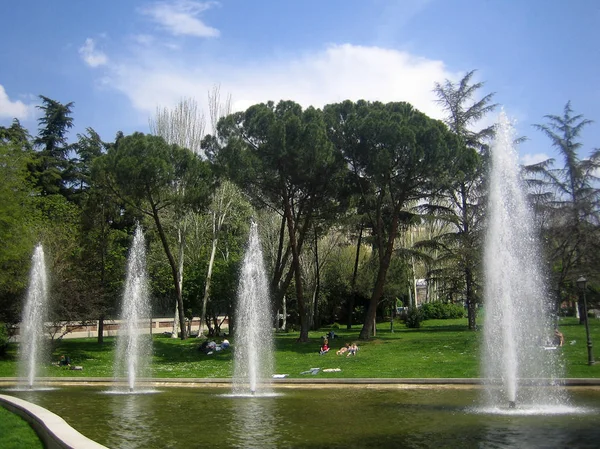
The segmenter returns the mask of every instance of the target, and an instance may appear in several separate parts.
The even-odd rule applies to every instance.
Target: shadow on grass
[[[427,326],[416,329],[413,331],[424,332],[460,332],[464,331],[467,332],[471,332],[467,326],[458,324],[451,324],[453,325],[448,325],[431,327],[427,327]],[[476,332],[481,330],[481,327],[476,331],[472,332]]]
[[[215,351],[211,354],[204,354],[199,348],[203,340],[188,339],[184,341],[176,340],[166,337],[155,337],[153,340],[153,354],[156,361],[165,363],[199,362],[200,361],[210,360],[218,362],[230,362],[233,358],[232,350]]]

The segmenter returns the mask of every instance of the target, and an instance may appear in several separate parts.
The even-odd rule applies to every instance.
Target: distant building
[[[416,301],[416,305],[418,306],[428,301],[427,294],[427,280],[425,279],[416,279],[415,283]]]

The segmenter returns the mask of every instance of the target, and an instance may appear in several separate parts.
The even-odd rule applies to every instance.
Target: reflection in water
[[[145,448],[149,446],[153,427],[157,424],[154,419],[155,415],[147,408],[153,405],[146,402],[147,396],[141,395],[120,395],[113,396],[110,403],[112,430],[107,442],[110,448],[130,449]],[[148,406],[144,408],[144,403]]]
[[[277,441],[276,432],[279,433],[281,427],[278,423],[274,412],[275,398],[263,397],[235,398],[233,406],[234,413],[232,414],[230,424],[229,444],[233,447],[242,448],[258,448],[265,449],[277,447]]]
[[[51,391],[11,391],[11,395],[31,401],[56,413],[83,434],[112,449],[249,448],[327,448],[334,449],[403,447],[408,448],[486,448],[597,448],[600,437],[598,418],[600,411],[600,389],[596,387],[570,391],[577,409],[568,409],[560,414],[529,413],[519,408],[503,413],[478,407],[479,389],[394,389],[344,388],[286,389],[284,393],[268,397],[232,397],[225,388],[162,388],[158,394],[110,395],[93,387],[69,387]]]
[[[486,430],[482,437],[481,446],[487,448],[518,448],[522,449],[553,448],[577,448],[581,449],[598,447],[596,439],[583,429],[577,429],[577,424],[573,422],[574,426],[565,427],[570,421],[568,416],[560,416],[548,421],[541,421],[537,419],[523,420],[523,418],[513,417],[502,423],[496,422],[490,423],[486,426]]]

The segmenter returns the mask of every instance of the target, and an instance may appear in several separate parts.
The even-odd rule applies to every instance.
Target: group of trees
[[[494,109],[493,94],[479,96],[483,83],[473,83],[471,71],[461,81],[438,84],[434,88],[447,119],[436,121],[404,102],[349,101],[306,109],[291,101],[253,105],[245,111],[230,113],[230,100],[222,101],[217,88],[208,94],[209,125],[193,100],[183,100],[174,110],[160,109],[151,121],[151,134],[118,135],[107,143],[91,128],[69,143],[68,132],[73,125],[73,103],[63,104],[42,96],[38,135],[31,137],[16,119],[10,127],[0,127],[0,241],[0,322],[17,323],[27,281],[27,266],[35,242],[44,243],[52,279],[52,299],[55,318],[82,322],[116,317],[128,248],[136,221],[146,230],[155,314],[175,313],[174,334],[186,339],[188,319],[198,315],[209,330],[219,325],[216,316],[226,314],[234,326],[233,304],[236,296],[237,273],[252,215],[259,222],[270,279],[276,326],[298,326],[301,341],[322,322],[346,321],[349,325],[362,323],[361,338],[374,336],[376,319],[401,304],[415,306],[416,278],[428,279],[428,300],[465,305],[470,329],[474,329],[482,291],[481,252],[485,213],[487,154],[494,127],[476,128],[478,121]],[[597,174],[600,152],[594,151],[589,158],[579,159],[579,131],[590,122],[573,114],[568,103],[562,116],[547,116],[548,124],[538,125],[565,159],[564,168],[556,169],[552,160],[528,167],[526,172],[547,254],[557,306],[574,294],[574,280],[583,274],[597,286],[598,203]]]

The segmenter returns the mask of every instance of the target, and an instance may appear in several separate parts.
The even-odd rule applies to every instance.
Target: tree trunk
[[[390,228],[390,231],[383,256],[380,259],[379,268],[376,281],[369,304],[363,327],[360,332],[359,338],[363,340],[368,340],[374,333],[374,323],[375,323],[377,307],[382,296],[386,280],[387,272],[389,268],[394,246],[394,242],[397,234],[398,226],[399,205],[395,209],[394,214]],[[380,246],[379,251],[383,250]]]
[[[286,298],[284,294],[282,301],[282,314],[283,316],[282,321],[282,325],[281,327],[284,331],[287,327],[287,315]]]
[[[276,259],[274,264],[273,277],[271,281],[271,291],[274,292],[278,291],[280,282],[287,259],[287,254],[283,256],[284,235],[285,237],[286,220],[285,213],[282,218],[279,235],[279,241],[277,254]]]
[[[171,270],[172,276],[174,283],[176,296],[177,300],[179,321],[179,326],[181,330],[181,339],[184,340],[187,338],[185,326],[185,318],[183,308],[182,292],[179,283],[178,267],[170,249],[167,238],[161,223],[156,205],[155,203],[151,201],[152,213],[159,235],[164,250],[167,256]]]
[[[467,301],[468,325],[470,330],[477,330],[476,322],[477,304],[476,300],[474,296],[473,287],[473,276],[470,267],[465,268],[466,291]]]
[[[474,283],[471,256],[463,255],[465,267],[465,280],[466,296],[468,320],[468,326],[470,330],[476,330],[477,328],[476,322],[477,304],[477,299],[474,293]],[[470,227],[468,213],[467,190],[466,186],[463,182],[460,186],[462,205],[463,239],[468,239],[470,234]],[[470,242],[463,240],[462,244],[463,248],[470,249]]]
[[[359,231],[358,242],[357,244],[355,258],[353,272],[351,283],[351,294],[349,299],[348,308],[348,312],[347,329],[352,329],[352,322],[354,307],[355,299],[357,294],[356,289],[356,282],[358,270],[360,256],[360,252],[362,241],[363,228],[363,224],[361,223]]]
[[[285,215],[286,217],[292,255],[292,267],[294,274],[294,276],[300,321],[300,325],[301,327],[299,341],[304,342],[308,341],[308,317],[303,292],[301,269],[298,250],[292,213],[288,198],[285,198]]]
[[[103,340],[104,322],[104,316],[100,316],[98,320],[98,326],[97,343],[99,344],[103,344]]]
[[[277,287],[274,294],[273,302],[276,304],[281,301],[286,293],[291,281],[295,274],[294,266],[292,263],[282,283],[275,284]],[[304,220],[304,223],[299,234],[296,245],[297,254],[300,254],[306,233],[301,230],[308,229],[311,221],[311,214],[307,214]],[[291,243],[288,243],[288,247],[283,257],[281,265],[281,271],[287,264],[287,260],[291,252]],[[287,217],[284,210],[283,218],[287,224]]]
[[[179,304],[176,300],[174,318],[173,322],[172,333],[171,338],[178,338],[179,334]]]
[[[218,242],[218,238],[215,233],[212,243],[211,255],[209,261],[208,271],[207,273],[204,292],[203,298],[201,315],[200,320],[200,328],[198,336],[200,338],[203,331],[203,325],[206,314],[207,303],[209,298],[210,292],[210,286],[212,277],[212,273],[216,251]]]
[[[315,282],[315,287],[313,293],[313,329],[316,330],[320,327],[320,320],[318,310],[318,299],[320,291],[320,273],[318,251],[318,238],[316,228],[314,231],[314,239],[315,261],[315,267],[316,271]]]
[[[183,281],[184,255],[184,234],[180,226],[178,229],[178,244],[179,252],[178,275],[178,281],[180,290],[182,289]],[[172,338],[177,338],[179,329],[178,320],[179,319],[178,314],[179,305],[176,303],[174,319],[173,324]]]

